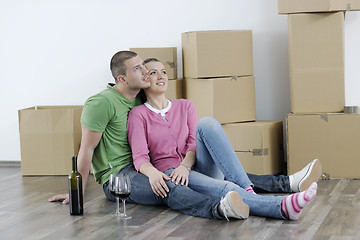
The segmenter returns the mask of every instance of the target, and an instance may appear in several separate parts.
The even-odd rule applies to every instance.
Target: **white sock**
[[[289,184],[292,191],[293,191],[293,188],[294,190],[296,186],[292,186],[294,185],[294,176],[293,175],[289,175]]]

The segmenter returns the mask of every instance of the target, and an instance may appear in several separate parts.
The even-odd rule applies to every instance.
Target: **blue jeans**
[[[216,219],[225,219],[219,213],[217,208],[220,201],[229,191],[235,191],[239,193],[245,203],[249,205],[250,209],[250,214],[254,215],[277,218],[284,219],[281,213],[281,201],[284,196],[263,196],[250,193],[232,182],[223,180],[215,179],[194,171],[190,171],[189,178],[189,186],[177,185],[170,181],[165,181],[170,190],[167,197],[163,198],[155,195],[151,188],[148,177],[136,171],[131,163],[118,172],[129,176],[131,181],[131,194],[127,201],[130,202],[145,205],[166,205],[174,210],[190,215],[200,217]],[[108,199],[115,201],[115,198],[109,193],[108,182],[103,185],[104,193]],[[165,174],[169,176],[174,169],[165,170]]]
[[[189,180],[189,187],[197,192],[209,195],[220,197],[224,197],[229,191],[235,191],[239,193],[245,203],[249,205],[251,215],[254,215],[274,218],[285,219],[281,211],[281,202],[284,196],[279,196],[259,195],[247,192],[245,189],[234,183],[230,181],[215,179],[207,176],[201,173],[194,171],[190,171]],[[170,169],[165,172],[166,173],[170,172],[174,169]]]
[[[130,202],[145,205],[166,205],[174,210],[193,216],[215,219],[225,219],[219,213],[217,208],[221,198],[220,196],[205,195],[205,194],[195,191],[187,186],[177,185],[170,181],[165,181],[170,190],[165,198],[156,195],[151,188],[148,177],[136,171],[132,164],[130,164],[120,170],[118,174],[122,173],[126,176],[129,176],[131,183],[131,193],[127,201]],[[109,193],[108,182],[103,185],[103,190],[106,196],[110,200],[115,201],[115,198]],[[170,174],[171,170],[168,170],[167,174]]]
[[[196,164],[194,169],[199,172],[216,179],[225,179],[234,183],[245,189],[246,187],[252,186],[256,192],[289,193],[291,192],[288,176],[258,175],[250,174],[246,174],[242,166],[233,149],[231,144],[221,126],[216,119],[209,117],[205,117],[200,120],[197,126],[196,137]]]
[[[251,181],[254,185],[254,191],[258,193],[291,193],[292,191],[290,187],[289,178],[288,176],[280,175],[281,176],[267,175],[256,175],[248,173],[247,174],[248,176]]]

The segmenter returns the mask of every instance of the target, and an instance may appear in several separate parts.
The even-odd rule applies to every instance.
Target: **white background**
[[[0,102],[1,106],[0,117],[0,161],[17,161],[21,160],[18,124],[18,110],[36,105],[83,105],[87,98],[105,88],[107,82],[113,82],[109,68],[109,60],[115,52],[133,47],[178,47],[178,77],[182,77],[181,52],[181,32],[204,30],[231,30],[252,29],[253,35],[254,71],[256,86],[257,120],[285,120],[285,115],[290,112],[287,33],[287,15],[277,15],[277,0],[136,0],[0,0]],[[360,105],[360,69],[359,65],[360,55],[360,12],[352,12],[347,15],[345,24],[346,60],[346,103],[352,105]]]

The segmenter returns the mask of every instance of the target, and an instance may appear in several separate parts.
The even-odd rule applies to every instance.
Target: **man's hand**
[[[83,191],[83,196],[85,193],[85,189],[88,177],[94,150],[100,141],[103,133],[101,132],[96,132],[92,131],[81,125],[82,129],[82,138],[78,156],[78,170],[82,177]],[[69,204],[69,194],[58,194],[48,199],[49,202],[55,202],[60,201],[64,204]]]
[[[48,199],[49,202],[53,202],[62,201],[62,204],[68,204],[69,202],[69,194],[60,194],[56,195]]]
[[[163,173],[155,169],[155,171],[152,171],[150,175],[149,173],[149,181],[152,189],[154,193],[158,196],[165,197],[167,196],[167,192],[169,192],[169,189],[164,180],[170,180],[170,177]]]
[[[175,184],[177,184],[180,182],[181,186],[182,185],[188,186],[189,176],[190,170],[185,166],[181,164],[176,168],[175,168],[171,174],[170,173],[170,177],[173,183],[175,180]]]

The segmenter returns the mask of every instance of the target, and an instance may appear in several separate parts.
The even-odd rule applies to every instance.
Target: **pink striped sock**
[[[249,187],[245,189],[246,191],[251,193],[256,194],[252,187]]]
[[[287,196],[282,200],[281,205],[281,209],[283,213],[288,219],[293,220],[297,220],[299,217],[303,208],[308,204],[315,198],[317,189],[317,183],[313,182],[306,191],[301,192],[297,193]]]

